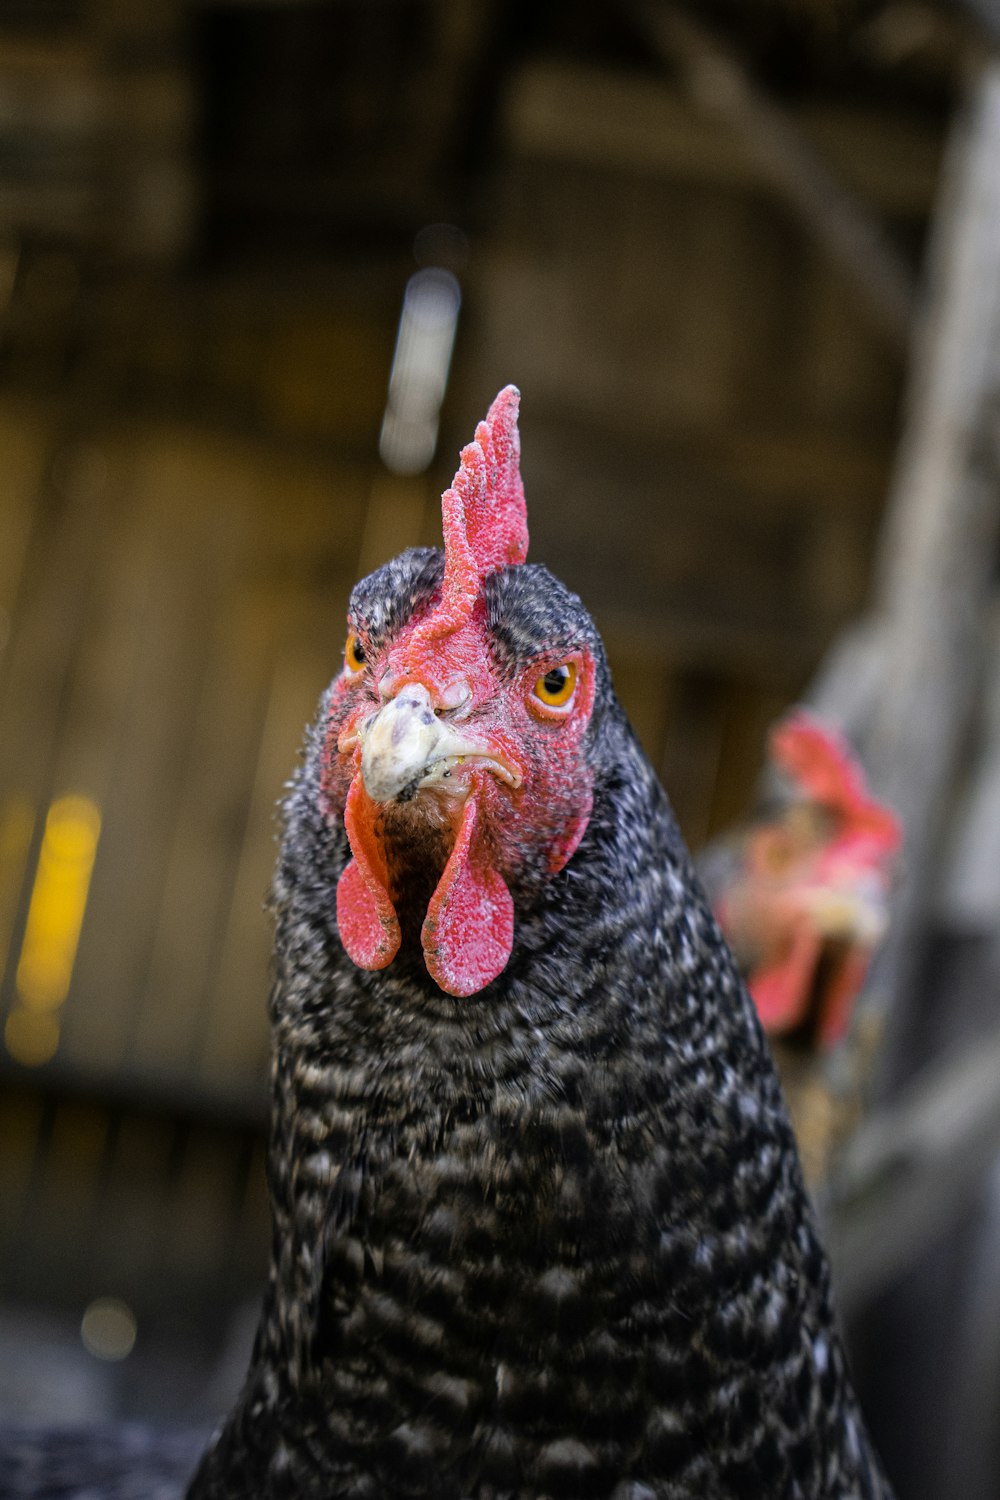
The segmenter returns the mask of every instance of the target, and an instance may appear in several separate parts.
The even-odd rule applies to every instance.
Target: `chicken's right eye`
[[[574,662],[567,662],[550,669],[536,681],[533,694],[543,703],[552,707],[561,707],[567,704],[573,695],[577,679],[577,668]]]
[[[364,648],[356,632],[350,631],[345,647],[345,662],[349,672],[356,673],[362,671],[366,663],[366,657]]]

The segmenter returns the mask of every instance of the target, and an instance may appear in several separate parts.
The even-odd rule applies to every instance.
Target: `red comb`
[[[470,616],[483,578],[497,567],[524,562],[528,547],[526,507],[519,467],[520,445],[517,421],[520,396],[517,388],[509,384],[495,398],[484,421],[478,424],[474,441],[463,450],[452,486],[441,495],[445,551],[445,574],[441,603],[424,625],[430,635],[443,635],[456,629]]]
[[[773,729],[770,738],[771,757],[777,765],[798,783],[810,798],[839,812],[853,825],[871,835],[888,850],[896,848],[901,840],[900,824],[894,814],[870,796],[864,772],[847,743],[837,731],[801,709],[796,709]]]

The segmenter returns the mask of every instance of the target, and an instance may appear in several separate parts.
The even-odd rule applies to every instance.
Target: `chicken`
[[[273,899],[277,920],[270,1181],[274,1217],[273,1260],[247,1383],[192,1480],[188,1500],[240,1497],[633,1500],[890,1496],[856,1406],[831,1308],[829,1277],[771,1060],[748,995],[693,875],[665,797],[615,698],[600,637],[580,601],[540,565],[529,564],[517,425],[518,393],[510,386],[497,397],[443,500],[445,550],[411,549],[354,588],[343,667],[325,696],[289,794]]]
[[[886,930],[892,862],[901,842],[901,829],[894,814],[871,797],[861,768],[838,733],[805,711],[797,710],[771,732],[770,761],[791,782],[792,794],[775,816],[761,820],[746,837],[739,861],[715,899],[716,915],[746,974],[748,986],[766,1031],[828,1048],[842,1040],[874,950]]]
[[[887,927],[894,860],[901,842],[901,827],[893,812],[872,798],[861,766],[837,731],[801,708],[772,729],[769,751],[771,768],[787,786],[788,796],[731,848],[699,861],[720,924],[735,953],[772,1046],[810,1187],[817,1190],[829,1177],[839,1150],[860,1122],[880,1039],[880,1027],[873,1016],[850,1024],[874,952]]]

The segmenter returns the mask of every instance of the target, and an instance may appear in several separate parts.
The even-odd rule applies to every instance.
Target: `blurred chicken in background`
[[[871,796],[863,769],[838,731],[799,708],[773,728],[769,742],[769,772],[782,788],[777,801],[745,833],[709,851],[701,864],[716,915],[738,959],[781,1071],[808,1175],[814,1185],[825,1176],[832,1151],[857,1114],[857,1098],[871,1065],[876,1040],[863,1025],[854,1034],[851,1019],[875,949],[887,929],[893,864],[903,836],[897,817]],[[827,1065],[834,1049],[845,1041],[852,1066],[833,1068]]]

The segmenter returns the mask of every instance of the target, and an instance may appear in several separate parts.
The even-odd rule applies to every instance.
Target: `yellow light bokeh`
[[[10,1054],[26,1065],[38,1065],[52,1057],[58,1044],[59,1026],[54,1015],[68,995],[101,827],[100,811],[91,799],[77,794],[56,799],[48,811],[16,974],[17,1005],[8,1018],[3,1035]]]
[[[11,1057],[24,1066],[31,1067],[41,1066],[53,1057],[58,1047],[60,1032],[58,1021],[52,1014],[30,1012],[22,1006],[16,1006],[7,1017],[4,1028],[4,1042]]]

